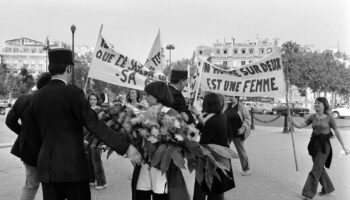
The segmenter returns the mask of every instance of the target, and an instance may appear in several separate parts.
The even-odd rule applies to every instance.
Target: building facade
[[[269,54],[279,49],[278,44],[278,39],[269,40],[267,39],[260,39],[258,38],[254,41],[249,41],[242,43],[235,43],[234,39],[230,42],[226,42],[226,41],[222,43],[218,42],[214,43],[213,46],[198,46],[195,51],[196,56],[200,56],[208,59],[212,63],[219,66],[225,66],[229,68],[236,68],[253,62],[260,59]]]
[[[19,38],[5,41],[4,46],[0,53],[0,65],[5,66],[8,71],[6,72],[17,74],[20,70],[23,67],[27,68],[29,72],[33,73],[34,76],[42,72],[47,71],[47,66],[48,64],[46,47],[44,42],[39,41],[24,37]],[[58,41],[54,41],[49,43],[50,48],[58,48],[67,46],[66,44]]]
[[[44,49],[44,43],[39,41],[38,41],[24,37],[5,41],[5,47],[1,50],[0,54],[1,60],[1,64],[5,66],[8,70],[8,72],[16,73],[23,67],[27,68],[32,73],[38,72],[42,72],[46,71],[46,52]]]

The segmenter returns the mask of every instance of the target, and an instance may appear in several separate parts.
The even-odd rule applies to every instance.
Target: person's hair
[[[223,106],[222,101],[219,95],[214,93],[209,93],[204,97],[203,104],[203,112],[210,113],[221,113],[222,111]]]
[[[36,85],[37,89],[39,90],[50,82],[51,78],[51,74],[47,72],[43,72],[45,73],[41,73],[38,78]]]
[[[63,74],[68,66],[70,65],[68,64],[64,64],[50,63],[48,67],[48,69],[51,75],[53,76],[59,74]]]
[[[151,95],[157,99],[157,101],[165,106],[169,106],[168,107],[172,106],[174,100],[171,92],[167,85],[163,82],[159,81],[155,81],[150,83],[146,86],[145,87],[144,91],[148,94]]]
[[[99,99],[99,98],[97,94],[92,92],[92,93],[89,94],[87,98],[87,99],[89,103],[90,106],[90,100],[91,96],[95,96],[96,97],[97,103],[98,105]]]
[[[317,100],[316,101],[322,102],[324,106],[324,113],[328,115],[330,114],[330,106],[328,100],[324,97],[319,97],[315,99]]]
[[[131,103],[132,100],[130,98],[130,94],[131,90],[135,90],[137,95],[136,100],[138,102],[140,102],[140,98],[141,96],[139,91],[135,89],[129,89],[126,95],[126,101],[129,103]]]

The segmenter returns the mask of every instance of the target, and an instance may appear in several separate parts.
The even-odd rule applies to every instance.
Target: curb
[[[13,143],[0,143],[0,148],[7,148],[12,147]]]

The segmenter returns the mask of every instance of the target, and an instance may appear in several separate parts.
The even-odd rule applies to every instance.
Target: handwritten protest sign
[[[144,66],[135,60],[128,57],[122,54],[117,52],[108,46],[110,46],[105,40],[100,33],[99,35],[95,50],[90,67],[88,77],[94,79],[100,80],[108,83],[125,87],[139,90],[143,90],[146,85],[151,82],[155,80],[166,80],[166,76],[157,71],[153,71]]]
[[[202,72],[201,85],[202,91],[208,91],[216,93],[220,93],[225,95],[234,96],[285,96],[286,88],[283,70],[283,66],[281,57],[279,53],[275,52],[258,61],[249,64],[236,69],[226,70],[221,69],[204,60],[204,67]]]

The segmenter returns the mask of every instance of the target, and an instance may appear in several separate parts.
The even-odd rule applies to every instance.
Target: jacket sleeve
[[[180,92],[176,92],[173,96],[174,100],[173,108],[179,112],[180,113],[184,112],[185,113],[186,113],[189,118],[189,120],[187,122],[188,124],[195,123],[195,120],[192,114],[189,110],[187,106],[185,98],[184,98]]]
[[[251,115],[250,115],[248,110],[242,105],[240,103],[240,106],[242,110],[242,117],[243,115],[242,123],[242,127],[245,127],[247,131],[249,128],[250,130],[251,120]]]
[[[77,88],[77,90],[72,107],[73,112],[74,111],[75,115],[78,119],[86,128],[90,133],[94,134],[97,138],[101,140],[108,146],[115,150],[118,154],[123,155],[125,154],[130,144],[130,142],[126,135],[118,132],[113,131],[112,129],[107,126],[104,122],[99,120],[96,115],[94,110],[91,109],[88,102],[85,98],[83,91]]]
[[[18,121],[20,117],[20,114],[18,110],[18,107],[20,103],[20,100],[17,100],[7,115],[6,120],[6,124],[10,130],[11,130],[17,134],[18,135],[20,134],[21,130],[21,126]]]

